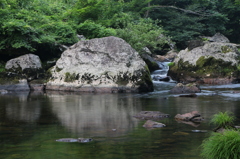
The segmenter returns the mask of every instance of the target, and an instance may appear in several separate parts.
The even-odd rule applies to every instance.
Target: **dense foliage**
[[[165,46],[175,42],[180,49],[186,47],[185,42],[194,38],[200,35],[211,36],[218,32],[225,34],[233,42],[240,43],[240,20],[240,11],[240,0],[224,0],[220,1],[214,0],[142,0],[0,0],[0,48],[1,60],[7,60],[7,59],[31,52],[39,55],[41,59],[46,59],[50,56],[57,56],[59,52],[59,45],[71,45],[78,41],[77,34],[84,35],[87,39],[96,38],[107,36],[117,36],[122,38],[131,44],[134,48],[140,52],[145,47],[156,53],[161,53]]]

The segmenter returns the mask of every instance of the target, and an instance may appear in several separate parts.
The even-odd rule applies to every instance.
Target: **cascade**
[[[151,77],[154,83],[155,82],[174,82],[174,83],[176,82],[172,80],[170,76],[167,76],[167,75],[169,68],[168,64],[171,62],[158,62],[159,68],[161,69],[157,70],[156,69],[153,73],[152,71]]]
[[[154,85],[154,91],[159,93],[160,92],[167,92],[171,89],[176,85],[176,81],[172,80],[170,76],[166,75],[168,74],[169,66],[167,65],[171,62],[157,62],[159,66],[160,69],[159,70],[155,70],[155,71],[151,73],[151,77]]]

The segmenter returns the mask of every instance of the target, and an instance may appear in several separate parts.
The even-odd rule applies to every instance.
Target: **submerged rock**
[[[79,139],[71,138],[61,138],[63,139],[58,139],[55,141],[60,142],[76,142],[85,143],[93,141],[93,139],[89,138],[77,138]]]
[[[165,114],[159,111],[142,111],[133,117],[146,120],[151,119],[158,119],[165,118],[170,116],[169,114]]]
[[[166,125],[161,123],[150,120],[147,120],[143,126],[144,127],[149,129],[150,128],[161,128],[166,126]]]
[[[179,120],[175,120],[179,123],[181,123],[186,124],[191,126],[196,127],[200,126],[200,122],[199,121],[195,122],[197,121],[192,122],[194,121],[187,121]]]
[[[72,46],[70,48],[63,52],[60,59],[57,61],[55,66],[50,71],[52,76],[50,80],[47,82],[46,89],[49,90],[80,91],[85,92],[146,92],[153,91],[153,84],[151,78],[150,73],[146,64],[135,50],[127,43],[122,39],[115,37],[111,36],[111,37],[100,38],[83,41],[80,41]]]

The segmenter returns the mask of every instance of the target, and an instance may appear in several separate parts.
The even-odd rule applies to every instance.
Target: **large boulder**
[[[240,53],[238,49],[239,45],[231,43],[213,42],[209,42],[201,46],[197,47],[190,50],[188,48],[179,52],[177,56],[174,60],[174,66],[170,67],[169,74],[173,79],[182,82],[186,83],[191,82],[198,82],[208,84],[226,84],[231,83],[238,80],[240,66],[239,62],[240,58]]]
[[[5,69],[10,70],[19,70],[19,69],[23,71],[23,70],[28,69],[41,69],[42,67],[40,58],[36,55],[32,54],[25,54],[27,55],[23,55],[19,57],[12,59],[8,61],[7,62],[5,66]]]
[[[100,38],[78,42],[62,53],[61,58],[57,61],[55,66],[50,70],[52,77],[47,83],[46,88],[48,90],[80,91],[89,92],[144,92],[153,91],[153,84],[151,78],[150,73],[146,64],[141,58],[137,52],[127,43],[122,39],[115,37],[111,36],[111,37]]]
[[[10,60],[6,63],[5,67],[7,74],[9,77],[24,78],[31,80],[37,78],[42,75],[43,72],[40,58],[36,55],[32,54],[27,54]]]

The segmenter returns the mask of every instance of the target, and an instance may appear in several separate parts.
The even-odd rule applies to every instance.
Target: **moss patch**
[[[232,63],[230,62],[226,62],[221,59],[216,59],[213,57],[206,58],[202,56],[203,57],[200,57],[196,63],[197,71],[197,73],[201,75],[206,74],[211,74],[211,76],[216,77],[222,77],[229,76],[234,72],[237,70],[236,66],[232,66]]]
[[[231,62],[226,62],[221,59],[217,59],[213,57],[208,57],[202,56],[197,60],[196,65],[192,65],[187,62],[183,62],[183,60],[181,60],[172,67],[170,67],[169,75],[174,79],[177,80],[183,80],[187,78],[189,79],[192,78],[199,79],[208,77],[211,78],[223,78],[237,76],[240,74],[240,65],[234,65],[233,66]]]
[[[224,53],[232,52],[232,49],[228,46],[221,46],[221,50],[223,54]]]
[[[68,72],[67,73],[66,71],[65,76],[64,82],[74,82],[72,81],[76,80],[76,74],[74,73],[72,74]]]

